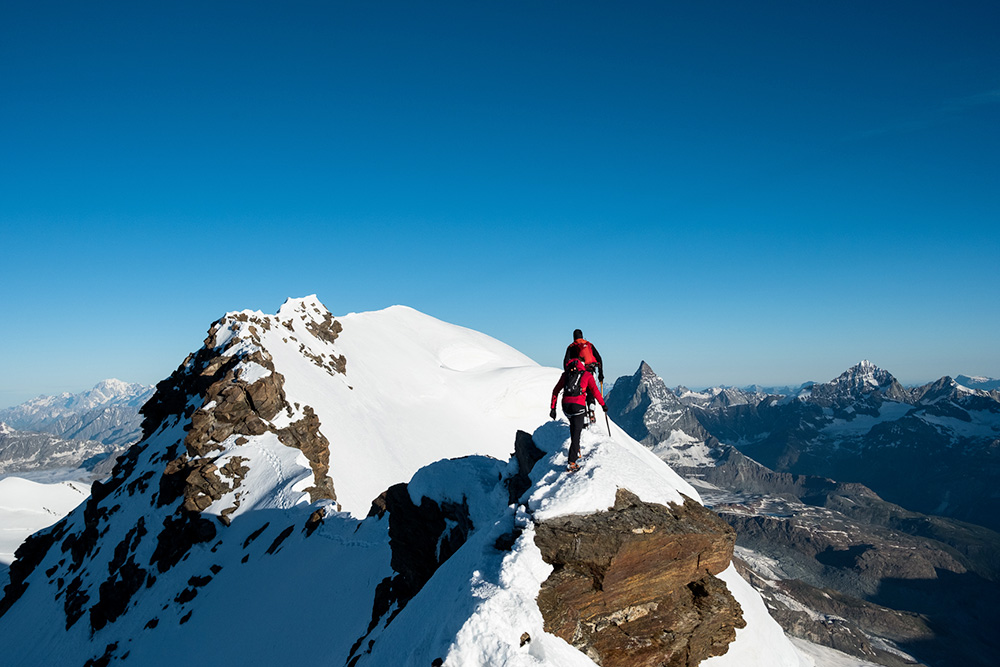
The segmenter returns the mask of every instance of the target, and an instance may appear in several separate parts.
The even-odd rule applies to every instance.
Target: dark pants
[[[565,414],[569,422],[571,439],[568,459],[570,463],[576,462],[579,456],[581,433],[585,426],[587,417],[586,407],[581,405],[563,402],[562,407]]]

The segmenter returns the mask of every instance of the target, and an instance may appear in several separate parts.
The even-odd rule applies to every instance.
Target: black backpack
[[[584,371],[576,370],[567,370],[565,373],[565,381],[563,391],[565,397],[577,397],[583,395],[582,380]]]

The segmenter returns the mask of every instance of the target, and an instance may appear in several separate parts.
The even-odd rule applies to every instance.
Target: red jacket
[[[563,402],[580,405],[586,405],[588,396],[597,400],[601,406],[605,405],[604,399],[592,374],[588,371],[584,371],[581,380],[581,385],[582,393],[578,396],[563,397]],[[552,395],[550,408],[555,409],[557,403],[558,395],[565,385],[566,379],[566,372],[563,373],[553,390]]]

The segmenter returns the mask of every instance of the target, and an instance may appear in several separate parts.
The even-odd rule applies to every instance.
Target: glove
[[[602,405],[602,408],[605,413],[608,411],[607,405],[605,404],[606,405]]]
[[[555,408],[554,408],[550,410],[550,418],[554,420],[555,418],[556,420],[556,412]]]
[[[604,381],[604,376],[602,371],[599,371],[598,379],[602,384]]]

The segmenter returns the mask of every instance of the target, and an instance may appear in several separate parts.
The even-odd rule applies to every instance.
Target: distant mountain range
[[[737,530],[737,550],[747,577],[755,584],[786,631],[884,665],[900,667],[922,659],[933,665],[989,665],[998,648],[988,628],[992,616],[984,606],[1000,592],[1000,536],[991,529],[929,514],[946,512],[996,528],[998,521],[994,506],[1000,414],[1000,395],[945,378],[921,387],[905,389],[886,371],[865,360],[828,383],[809,383],[784,395],[730,388],[692,392],[682,387],[672,390],[643,362],[634,375],[620,378],[607,398],[610,417],[700,489],[703,499]]]
[[[51,434],[15,430],[0,421],[0,476],[14,473],[21,474],[58,469],[67,469],[92,468],[119,448],[92,440],[77,440],[60,438]]]
[[[77,394],[64,393],[57,396],[41,396],[16,406],[0,410],[0,420],[13,430],[51,434],[67,440],[91,440],[115,447],[123,447],[138,441],[141,431],[141,419],[138,414],[139,408],[151,397],[154,387],[109,378],[97,384],[93,389]]]
[[[972,377],[964,375],[959,375],[955,377],[956,382],[968,388],[989,391],[1000,390],[1000,379],[977,376]]]

